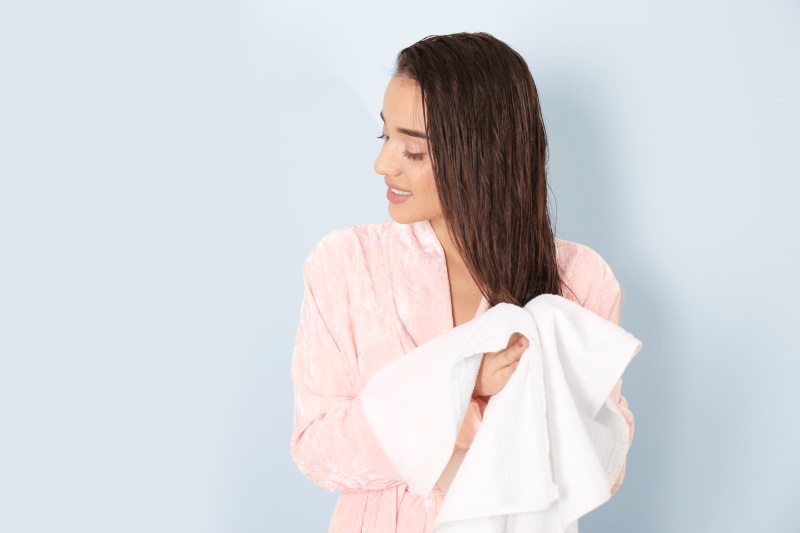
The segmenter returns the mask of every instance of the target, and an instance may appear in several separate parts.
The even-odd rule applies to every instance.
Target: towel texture
[[[436,520],[433,533],[551,533],[577,532],[577,519],[606,502],[626,457],[630,428],[609,396],[630,361],[641,348],[641,342],[618,325],[559,295],[540,295],[522,307],[505,303],[496,305],[479,316],[419,346],[377,371],[359,394],[364,415],[389,460],[414,492],[427,496],[438,483],[447,493]],[[504,349],[514,331],[524,334],[530,342],[510,380],[487,404],[481,425],[469,449],[454,452],[457,435],[470,401],[483,354]]]

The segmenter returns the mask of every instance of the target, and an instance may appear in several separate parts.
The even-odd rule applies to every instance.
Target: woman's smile
[[[391,202],[395,204],[401,203],[409,199],[412,194],[411,192],[406,193],[402,193],[390,187],[387,190],[387,199]]]

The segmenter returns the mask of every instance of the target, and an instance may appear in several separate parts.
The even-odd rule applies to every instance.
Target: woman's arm
[[[355,383],[357,371],[346,337],[350,333],[346,305],[348,298],[347,282],[336,258],[344,253],[336,239],[326,238],[315,247],[304,264],[305,290],[292,360],[292,379],[294,387],[294,420],[290,446],[292,458],[303,474],[323,489],[331,491],[362,490],[379,490],[404,483],[372,433],[363,413]]]
[[[486,406],[490,397],[477,396],[473,396],[470,401],[468,408],[458,434],[455,445],[457,449],[468,449],[470,446],[480,426]]]
[[[620,412],[625,419],[629,427],[628,444],[628,449],[629,449],[632,441],[634,430],[634,419],[632,414],[628,407],[627,401],[620,393],[622,383],[622,379],[620,379],[612,391],[610,396],[615,402]],[[617,479],[611,488],[611,494],[614,494],[618,490],[622,483],[624,478],[626,467],[626,462],[624,462],[619,475]]]

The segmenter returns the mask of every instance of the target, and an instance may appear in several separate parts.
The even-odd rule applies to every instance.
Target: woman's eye
[[[404,151],[403,154],[404,156],[413,161],[419,161],[423,159],[424,155],[424,154],[409,153],[408,151]]]
[[[382,134],[376,138],[381,139],[385,140],[384,141],[384,142],[388,140],[388,136]]]

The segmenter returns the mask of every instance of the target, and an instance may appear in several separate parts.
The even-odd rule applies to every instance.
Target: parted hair
[[[400,51],[396,60],[395,75],[415,81],[421,89],[429,153],[444,218],[453,243],[490,305],[505,302],[523,306],[532,298],[545,293],[562,295],[553,228],[548,210],[546,168],[548,154],[547,139],[537,91],[531,72],[522,56],[502,41],[486,33],[456,33],[429,36]]]

